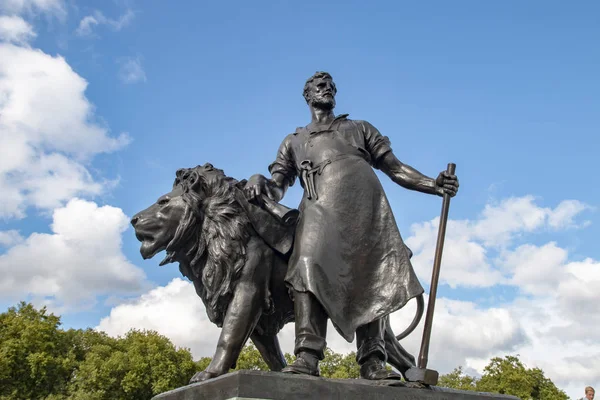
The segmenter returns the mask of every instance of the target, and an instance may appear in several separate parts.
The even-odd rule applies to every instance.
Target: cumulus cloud
[[[60,19],[65,19],[67,12],[64,0],[2,0],[0,3],[0,11],[9,14],[27,14],[34,15],[39,13],[43,13],[49,15],[54,16]]]
[[[503,200],[498,204],[491,204],[486,206],[479,219],[472,225],[474,235],[488,246],[506,246],[514,239],[525,233],[532,232],[545,227],[556,229],[564,228],[573,225],[573,219],[583,211],[590,207],[576,200],[564,200],[553,209],[546,207],[541,207],[535,204],[535,196],[515,197]]]
[[[176,345],[189,348],[195,357],[212,356],[221,330],[209,321],[204,307],[192,284],[177,277],[165,286],[156,287],[133,301],[119,305],[113,308],[108,316],[102,319],[96,328],[113,336],[123,335],[133,328],[154,330],[170,338]]]
[[[447,234],[445,240],[443,258],[443,274],[441,274],[440,283],[445,283],[453,287],[459,286],[474,287],[490,287],[503,282],[505,279],[501,273],[491,265],[487,255],[488,249],[473,236],[473,227],[469,221],[457,221],[449,220],[447,227]],[[406,244],[414,253],[412,261],[419,278],[425,282],[430,282],[432,268],[438,232],[439,218],[422,223],[414,224],[411,228],[411,234],[406,240]]]
[[[458,364],[481,373],[491,357],[517,353],[528,366],[542,368],[548,377],[574,397],[587,383],[600,380],[600,372],[587,357],[600,352],[600,333],[591,327],[600,325],[597,307],[600,301],[600,262],[590,258],[580,261],[571,261],[567,250],[554,241],[541,244],[521,243],[527,236],[537,232],[548,234],[561,230],[586,226],[588,222],[581,223],[577,221],[582,212],[592,208],[576,200],[564,200],[553,208],[539,206],[533,196],[525,196],[488,204],[475,220],[449,220],[440,283],[455,287],[468,288],[477,287],[492,290],[497,285],[510,285],[518,290],[516,298],[496,309],[481,309],[464,302],[457,303],[464,315],[445,314],[444,307],[448,307],[454,300],[440,299],[441,308],[437,304],[431,354],[431,365],[439,365],[440,372],[447,372]],[[416,253],[412,260],[420,278],[429,283],[439,223],[437,219],[413,225],[406,244]],[[489,352],[480,344],[490,343]],[[486,336],[485,332],[499,335],[495,338]]]
[[[16,16],[10,16],[0,15],[0,41],[10,42],[16,44],[25,45],[35,38],[36,34],[31,25],[20,17]]]
[[[17,230],[8,230],[6,231],[0,231],[0,246],[9,247],[19,243],[23,241],[24,240],[23,238]]]
[[[580,394],[581,388],[600,379],[600,370],[592,355],[600,354],[600,331],[594,328],[600,325],[600,314],[596,311],[600,300],[600,261],[589,258],[579,261],[571,261],[568,250],[559,246],[557,242],[551,241],[538,246],[528,243],[504,249],[494,263],[504,276],[502,283],[516,287],[520,293],[512,300],[486,309],[473,303],[440,298],[436,305],[430,357],[430,366],[444,373],[459,365],[476,372],[481,373],[491,357],[518,354],[523,362],[530,367],[538,367],[561,388],[574,398]],[[416,337],[407,338],[408,348],[418,353],[419,332]],[[452,276],[457,286],[469,286],[460,282],[460,271],[454,270]],[[444,258],[442,278],[451,264],[451,260]],[[464,282],[473,282],[465,271]],[[400,326],[406,326],[406,319]],[[565,229],[572,224],[564,224]],[[392,321],[399,317],[393,316]]]
[[[84,95],[88,83],[73,70],[61,56],[53,57],[38,50],[6,43],[0,43],[0,144],[4,155],[0,160],[0,218],[21,218],[25,216],[26,208],[30,206],[49,211],[75,196],[94,196],[102,193],[107,183],[94,178],[88,170],[88,165],[95,154],[119,150],[128,144],[130,139],[127,134],[111,136],[107,127],[95,119],[93,106]]]
[[[108,18],[101,12],[97,10],[91,15],[85,16],[80,22],[80,23],[75,33],[79,36],[89,36],[93,35],[94,28],[100,25],[106,25],[115,31],[119,31],[128,25],[134,18],[135,14],[132,10],[128,10],[121,16],[117,19],[112,19]]]
[[[432,358],[438,353],[443,356],[435,364],[451,369],[446,360],[481,373],[491,357],[517,353],[528,366],[542,368],[548,377],[572,396],[588,383],[600,379],[600,371],[590,362],[585,362],[587,355],[600,352],[600,333],[591,327],[600,325],[597,306],[600,302],[600,292],[594,289],[600,286],[600,262],[589,258],[582,261],[570,261],[568,250],[553,241],[538,245],[518,242],[535,232],[551,233],[558,230],[584,226],[576,221],[576,217],[591,207],[574,200],[565,200],[553,208],[538,206],[531,195],[519,198],[506,199],[498,203],[487,205],[476,220],[449,221],[440,282],[456,287],[479,287],[492,288],[496,285],[508,285],[518,289],[517,297],[500,308],[482,310],[464,303],[458,303],[465,314],[445,316],[436,304],[436,324],[447,318],[456,324],[441,325],[439,329],[449,329],[448,333],[432,339]],[[439,221],[435,220],[414,225],[407,243],[415,252],[414,263],[420,277],[429,282]],[[499,341],[482,334],[486,331],[499,335]],[[477,345],[490,342],[489,351],[478,352],[486,349]],[[440,347],[434,351],[436,341]],[[482,341],[471,335],[477,334]]]
[[[20,239],[14,232],[8,235],[18,242],[4,254],[0,255],[0,292],[4,298],[20,298],[24,295],[30,296],[36,301],[44,300],[57,307],[73,308],[92,305],[98,295],[123,294],[127,295],[138,294],[147,289],[144,272],[128,261],[122,252],[121,234],[128,228],[129,220],[121,209],[109,206],[99,207],[96,203],[73,198],[66,206],[55,210],[51,227],[52,233],[34,233],[25,239]]]
[[[585,226],[589,224],[589,221],[586,221],[582,224],[576,224],[573,219],[584,210],[593,209],[593,208],[576,200],[565,200],[558,205],[555,209],[548,212],[548,223],[550,227],[557,229]]]
[[[558,307],[562,316],[573,322],[568,332],[564,332],[564,336],[582,340],[591,339],[592,342],[600,343],[600,332],[589,328],[593,326],[600,326],[600,315],[598,312],[598,304],[600,304],[600,265],[599,261],[588,258],[582,261],[569,263],[564,267],[562,276],[557,285],[557,297]],[[594,336],[590,336],[593,332]]]
[[[123,335],[132,328],[155,330],[168,337],[178,346],[190,348],[195,358],[213,355],[220,332],[218,328],[208,320],[205,309],[200,298],[196,294],[192,283],[176,278],[166,285],[155,288],[133,301],[114,307],[108,316],[102,319],[96,329],[104,331],[113,336]],[[430,356],[431,364],[444,371],[449,371],[461,362],[465,362],[467,355],[485,357],[501,352],[508,352],[527,339],[520,324],[512,315],[510,311],[498,308],[482,309],[474,303],[441,298],[437,301]],[[414,300],[406,308],[392,315],[391,320],[392,327],[397,334],[404,330],[413,318],[416,308]],[[338,352],[345,353],[356,350],[356,343],[347,343],[334,329],[329,322],[327,342],[329,347]],[[290,322],[278,335],[283,352],[293,353],[294,343],[294,326]],[[402,344],[416,356],[419,350],[423,324]]]
[[[570,293],[566,296],[556,291],[550,291],[544,295],[520,297],[506,307],[523,328],[528,341],[516,347],[511,354],[518,354],[520,358],[528,367],[540,367],[550,379],[574,399],[579,397],[582,388],[600,379],[600,370],[593,360],[593,355],[600,354],[600,334],[595,328],[598,324],[597,305],[600,300],[600,294],[596,293],[582,301],[577,299],[577,293]],[[484,366],[490,359],[485,357],[469,357],[465,365],[482,372]],[[591,282],[571,277],[578,291],[583,290],[590,285],[598,285],[598,281]],[[594,263],[593,273],[600,274],[600,263]],[[568,263],[566,270],[568,275],[573,263]],[[502,356],[507,353],[497,352],[494,356]]]
[[[145,72],[142,66],[140,57],[132,58],[133,57],[123,58],[124,59],[119,60],[120,68],[119,73],[119,77],[123,83],[130,84],[139,82],[143,82],[147,81]]]
[[[444,247],[443,262],[443,271],[439,281],[452,287],[490,287],[500,284],[511,284],[520,285],[527,274],[526,267],[520,268],[518,276],[510,277],[511,260],[505,249],[514,246],[515,241],[527,234],[543,230],[550,232],[578,225],[574,221],[579,214],[590,207],[576,200],[564,200],[554,208],[543,207],[536,205],[534,196],[525,196],[505,199],[497,204],[488,204],[476,220],[449,220]],[[418,276],[429,284],[435,251],[439,222],[439,216],[432,220],[411,225],[411,234],[406,240],[406,244],[414,252],[413,263]],[[502,257],[493,256],[500,251]],[[530,275],[540,270],[532,269]],[[518,255],[513,255],[512,259],[519,259]],[[535,259],[534,263],[545,260]]]
[[[510,283],[520,288],[524,293],[538,295],[544,295],[550,291],[555,290],[558,284],[564,275],[564,264],[567,258],[567,251],[557,246],[556,242],[550,242],[540,247],[529,244],[526,244],[518,247],[514,250],[506,253],[502,262],[503,266],[511,276]]]

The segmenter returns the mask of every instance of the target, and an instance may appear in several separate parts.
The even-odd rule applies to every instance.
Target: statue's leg
[[[234,295],[224,319],[223,326],[217,345],[216,351],[208,367],[203,371],[199,372],[191,379],[190,383],[201,381],[222,375],[228,372],[237,360],[238,356],[256,324],[262,312],[262,302],[263,298],[256,284],[239,282]]]
[[[272,371],[281,371],[286,366],[286,362],[280,347],[278,339],[276,335],[260,335],[255,332],[250,335],[252,340],[265,362]]]
[[[294,291],[294,298],[295,322],[295,332],[296,336],[294,352],[297,358],[294,362],[283,370],[283,372],[320,376],[318,361],[323,359],[326,346],[327,315],[323,308],[311,292],[300,292]]]
[[[387,355],[384,338],[386,323],[386,318],[381,318],[370,323],[359,327],[356,332],[358,349],[356,359],[360,367],[360,375],[362,379],[376,380],[389,379],[400,380],[402,376],[392,371],[388,371],[386,368]]]
[[[241,273],[232,298],[229,304],[223,321],[223,325],[217,345],[216,351],[208,367],[203,371],[196,373],[192,378],[190,383],[202,381],[225,374],[235,364],[240,353],[262,314],[264,302],[264,279],[268,279],[270,269],[265,256],[265,250],[258,241],[253,241],[249,244],[247,261]],[[267,262],[266,268],[261,267]]]
[[[406,351],[397,339],[390,325],[389,317],[386,317],[385,332],[384,338],[385,342],[385,348],[387,353],[388,363],[392,365],[400,371],[404,375],[409,368],[416,366],[415,361],[415,357]]]

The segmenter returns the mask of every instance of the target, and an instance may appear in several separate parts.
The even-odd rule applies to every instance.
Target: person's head
[[[589,400],[593,400],[595,395],[595,391],[593,387],[589,386],[585,388],[585,398]]]
[[[331,110],[336,106],[335,97],[337,90],[335,84],[330,74],[326,72],[317,72],[305,82],[303,94],[308,105],[317,108],[327,110]]]

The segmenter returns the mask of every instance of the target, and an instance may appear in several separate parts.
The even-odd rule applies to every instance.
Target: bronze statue
[[[165,249],[167,254],[161,265],[178,261],[181,273],[193,282],[197,293],[204,303],[210,320],[222,329],[214,356],[207,369],[194,375],[192,382],[206,380],[226,373],[234,366],[242,348],[250,337],[271,370],[319,376],[318,363],[325,355],[327,319],[331,319],[336,330],[350,343],[357,336],[357,361],[361,366],[361,377],[370,380],[397,379],[402,377],[384,367],[387,361],[406,377],[406,372],[416,368],[414,357],[404,350],[398,340],[413,332],[423,313],[423,291],[410,262],[411,252],[404,244],[385,194],[373,168],[379,169],[404,188],[447,197],[455,196],[459,185],[455,174],[443,171],[435,180],[400,162],[392,152],[389,139],[368,122],[349,119],[347,115],[334,116],[336,87],[329,73],[318,72],[305,83],[304,95],[312,115],[312,123],[285,137],[270,168],[271,179],[256,174],[248,180],[237,181],[209,164],[178,171],[171,191],[132,218],[137,238],[142,242],[140,253],[147,260]],[[412,298],[416,298],[419,306],[414,320],[402,334],[395,336],[389,324],[389,314],[401,308]],[[295,321],[296,342],[295,347],[296,361],[287,367],[276,336],[285,323]],[[278,203],[298,177],[305,193],[298,209],[289,209]]]
[[[346,114],[334,116],[336,87],[330,74],[320,71],[306,81],[303,94],[311,112],[311,122],[286,137],[280,146],[275,160],[269,167],[271,180],[259,175],[252,176],[246,186],[247,197],[259,202],[262,195],[279,202],[298,176],[305,193],[299,207],[300,214],[285,282],[290,288],[294,298],[296,341],[294,352],[298,358],[283,371],[319,376],[318,361],[323,359],[326,339],[327,318],[331,319],[336,330],[350,343],[357,336],[357,361],[360,365],[361,377],[367,379],[400,379],[399,375],[384,368],[388,357],[385,344],[386,317],[406,304],[410,299],[421,295],[423,291],[410,263],[410,251],[403,242],[386,196],[373,168],[381,170],[395,182],[406,188],[430,194],[455,196],[459,186],[457,177],[444,171],[435,179],[426,176],[398,160],[392,151],[389,140],[367,121],[350,120]]]
[[[208,164],[178,171],[172,190],[162,196],[151,206],[135,215],[131,220],[137,239],[142,243],[140,251],[143,258],[148,259],[166,249],[166,256],[161,265],[178,261],[181,273],[193,282],[196,292],[205,305],[209,319],[222,329],[215,353],[209,366],[192,377],[190,383],[202,381],[225,374],[234,367],[240,352],[249,337],[271,370],[280,371],[287,366],[276,335],[286,323],[294,321],[294,307],[284,280],[295,229],[294,211],[279,205],[264,209],[248,202],[242,189],[246,183],[226,176],[223,171]],[[414,358],[401,347],[388,325],[385,340],[390,364],[401,370],[405,370],[416,364]],[[418,322],[417,317],[400,337],[406,336],[414,329]]]

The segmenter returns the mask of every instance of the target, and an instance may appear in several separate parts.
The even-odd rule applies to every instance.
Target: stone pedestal
[[[426,388],[406,387],[404,382],[377,382],[359,379],[329,379],[298,375],[293,375],[273,372],[253,371],[238,371],[204,382],[190,385],[154,396],[153,400],[306,400],[319,400],[323,399],[342,400],[468,400],[518,400],[518,397],[478,392],[460,391],[436,387]]]

